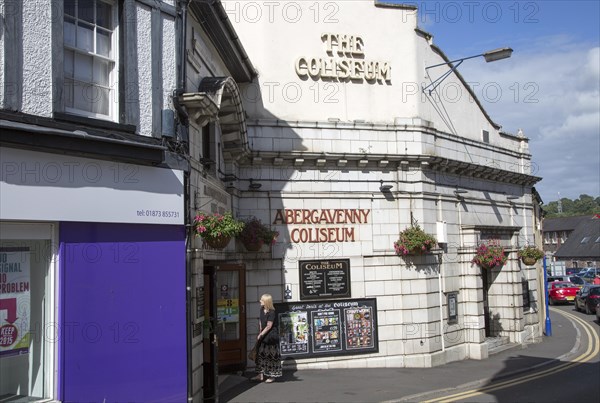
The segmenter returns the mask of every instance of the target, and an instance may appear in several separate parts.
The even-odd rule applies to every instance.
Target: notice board
[[[280,349],[282,357],[291,357],[302,358],[339,355],[350,355],[372,353],[378,353],[377,317],[376,299],[366,299],[335,300],[327,301],[282,303],[275,304],[280,335]]]
[[[300,300],[315,299],[347,298],[351,297],[350,286],[350,259],[338,259],[336,260],[319,260],[299,261],[300,285]]]

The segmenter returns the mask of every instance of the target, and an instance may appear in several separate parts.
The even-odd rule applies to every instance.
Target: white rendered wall
[[[138,133],[147,136],[151,136],[152,128],[152,39],[151,9],[136,2],[136,7],[135,11],[137,26],[137,44],[138,81],[137,86],[139,90],[139,122]]]
[[[258,80],[243,89],[244,107],[251,117],[275,118],[287,120],[326,121],[330,118],[346,121],[361,120],[391,123],[396,116],[411,117],[418,115],[417,104],[402,102],[403,81],[415,81],[416,12],[409,10],[374,7],[373,1],[333,2],[272,2],[272,7],[260,2],[226,1],[224,7],[258,73]],[[298,57],[321,58],[327,59],[326,44],[320,37],[325,33],[330,33],[360,36],[364,42],[364,56],[349,58],[353,60],[387,61],[391,67],[391,83],[341,82],[301,78],[296,74],[295,65]]]
[[[22,3],[23,21],[22,33],[23,37],[23,54],[22,107],[21,112],[41,116],[50,117],[53,110],[52,83],[52,11],[52,0],[37,0],[35,1],[26,1]]]

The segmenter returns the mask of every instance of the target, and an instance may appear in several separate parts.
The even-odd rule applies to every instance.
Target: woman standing
[[[275,382],[275,378],[282,376],[281,356],[279,350],[279,337],[278,330],[275,324],[276,316],[271,294],[263,294],[260,299],[261,310],[260,310],[259,333],[257,337],[259,344],[256,362],[256,370],[259,374],[251,380],[262,382],[266,376],[265,384]]]

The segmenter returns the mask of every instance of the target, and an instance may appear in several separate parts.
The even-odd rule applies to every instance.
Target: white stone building
[[[247,116],[248,152],[226,169],[238,217],[256,216],[280,232],[277,244],[258,253],[233,254],[234,246],[230,245],[230,257],[245,267],[246,335],[249,346],[255,337],[259,295],[268,291],[279,302],[312,302],[301,295],[305,286],[300,261],[350,261],[350,299],[376,299],[378,351],[365,354],[317,354],[294,356],[297,368],[367,367],[427,367],[467,358],[486,359],[492,340],[519,343],[534,342],[541,334],[537,271],[520,263],[515,252],[526,243],[534,243],[539,232],[533,228],[532,185],[540,179],[531,174],[527,137],[506,133],[489,116],[457,70],[431,92],[422,89],[449,69],[446,56],[433,44],[432,37],[417,27],[417,8],[369,1],[333,3],[285,2],[270,3],[227,1],[223,5],[259,75],[252,83],[241,85],[242,103]],[[430,254],[406,258],[396,256],[393,246],[400,231],[416,222],[428,233],[438,236],[439,247]],[[500,269],[483,270],[470,262],[478,243],[494,238],[504,246],[510,260]],[[456,297],[457,309],[449,319],[448,297]]]

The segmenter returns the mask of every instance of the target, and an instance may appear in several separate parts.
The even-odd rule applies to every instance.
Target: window
[[[53,400],[55,387],[55,352],[57,324],[55,316],[55,295],[56,251],[52,245],[56,245],[53,224],[14,223],[0,222],[0,264],[3,268],[0,281],[2,285],[1,300],[12,303],[1,310],[2,343],[0,347],[0,401],[46,401]]]
[[[116,82],[116,57],[117,53],[116,44],[117,35],[115,31],[116,9],[111,1],[105,0],[64,0],[64,23],[63,27],[64,43],[64,96],[65,108],[67,112],[108,119],[114,119],[116,115],[115,110],[116,96],[113,84]]]
[[[483,130],[482,131],[482,141],[485,143],[489,143],[489,131]]]
[[[567,235],[566,231],[561,231],[560,234],[560,238],[561,244],[565,242],[567,237]]]
[[[200,162],[204,167],[205,171],[211,174],[215,175],[218,169],[217,165],[218,157],[218,152],[216,149],[215,139],[216,135],[215,130],[216,129],[215,125],[210,123],[202,127],[202,148]]]

